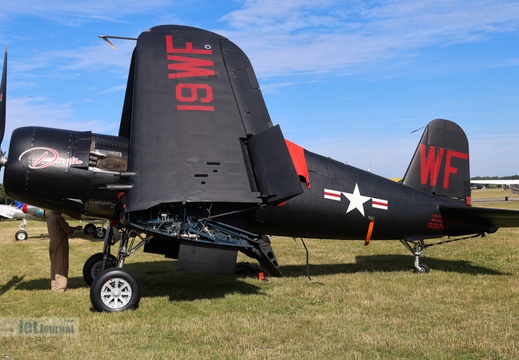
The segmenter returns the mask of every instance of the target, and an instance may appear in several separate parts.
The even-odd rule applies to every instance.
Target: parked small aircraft
[[[471,184],[491,185],[519,185],[519,180],[512,180],[500,179],[498,180],[471,180]]]
[[[37,220],[41,220],[40,221],[45,219],[45,210],[16,201],[14,205],[10,205],[0,204],[0,216],[6,219],[11,219],[22,220],[19,226],[19,230],[15,234],[15,239],[19,241],[26,240],[28,237],[27,231],[26,233],[25,228],[29,219]]]
[[[28,240],[28,234],[25,228],[29,220],[45,221],[48,214],[47,210],[17,201],[12,205],[0,204],[0,217],[7,219],[22,220],[18,227],[19,229],[15,234],[15,239],[18,241]],[[83,229],[85,234],[89,235],[93,235],[93,237],[99,239],[104,237],[106,233],[106,229],[102,226],[97,226],[93,223],[104,223],[106,220],[90,219],[89,218],[87,226],[86,224]]]
[[[110,312],[136,308],[140,299],[140,287],[136,277],[124,268],[125,259],[139,249],[177,259],[180,267],[192,270],[227,271],[235,266],[237,250],[255,259],[273,276],[283,275],[266,234],[307,238],[372,240],[399,239],[414,256],[415,272],[429,272],[429,267],[419,261],[422,251],[435,244],[426,241],[447,236],[473,237],[495,232],[499,227],[519,227],[519,211],[471,207],[468,141],[462,129],[451,121],[438,119],[431,122],[426,128],[402,182],[398,183],[311,152],[285,139],[279,125],[272,124],[251,64],[240,48],[220,35],[193,27],[170,25],[151,28],[138,37],[132,58],[118,136],[39,127],[23,127],[12,132],[8,159],[1,160],[5,167],[4,184],[8,196],[48,209],[57,209],[79,219],[81,214],[112,219],[114,224],[105,238],[103,252],[92,256],[84,265],[84,278],[91,285],[90,296],[95,310]],[[6,55],[0,94],[5,94]],[[115,256],[109,251],[118,240],[121,246]],[[1,126],[5,128],[5,109],[0,114]]]

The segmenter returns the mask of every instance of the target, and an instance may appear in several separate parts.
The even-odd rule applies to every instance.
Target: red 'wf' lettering
[[[446,149],[446,160],[442,186],[445,190],[449,188],[449,184],[450,174],[458,174],[458,169],[452,165],[452,159],[457,158],[465,160],[468,160],[468,154],[461,152],[442,148],[438,148],[438,153],[435,146],[430,146],[427,152],[426,144],[420,144],[419,148],[420,154],[421,184],[425,185],[430,180],[430,186],[436,186],[441,165],[443,160],[443,156]]]
[[[187,56],[188,55],[212,55],[212,49],[208,48],[200,49],[194,49],[192,42],[185,42],[185,48],[175,48],[173,42],[173,38],[170,34],[165,36],[166,44],[167,60],[172,62],[168,64],[168,70],[174,71],[167,74],[169,79],[191,78],[198,77],[215,76],[215,70],[210,68],[214,66],[214,61],[200,58]],[[175,86],[175,97],[183,105],[177,105],[177,110],[182,111],[214,111],[214,106],[209,105],[213,100],[213,92],[212,88],[209,84],[201,83],[180,83]],[[182,54],[183,56],[171,54]]]
[[[179,71],[174,73],[169,73],[168,76],[170,79],[175,78],[196,77],[207,76],[211,76],[215,74],[214,70],[203,68],[205,66],[214,66],[214,62],[209,60],[198,59],[189,57],[169,55],[167,57],[168,60],[177,61],[177,63],[168,64],[168,69],[170,70]]]
[[[465,160],[468,160],[468,154],[452,150],[447,150],[446,165],[444,173],[444,183],[443,187],[446,189],[449,188],[449,178],[450,174],[456,174],[458,173],[458,169],[452,166],[451,165],[452,158],[457,158]]]
[[[426,184],[430,176],[430,186],[436,186],[438,176],[444,151],[443,147],[439,149],[438,157],[436,157],[436,147],[432,146],[429,148],[429,152],[426,155],[427,149],[425,144],[420,144],[420,158],[421,180],[421,184]]]

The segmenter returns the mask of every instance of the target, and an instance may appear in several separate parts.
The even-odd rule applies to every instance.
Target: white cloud
[[[519,3],[504,1],[424,1],[412,2],[390,1],[374,1],[366,5],[362,2],[318,1],[306,1],[290,0],[281,2],[269,0],[265,1],[246,1],[242,9],[231,12],[221,19],[232,28],[219,30],[246,51],[261,77],[280,76],[328,71],[346,70],[360,64],[364,67],[397,57],[406,56],[423,47],[477,41],[495,33],[518,31],[519,27]]]
[[[112,124],[108,124],[104,121],[82,117],[78,116],[73,103],[55,103],[48,99],[43,97],[37,98],[9,98],[7,104],[7,119],[4,139],[4,143],[10,138],[13,130],[20,127],[29,126],[41,126],[75,130],[80,131],[91,131],[101,133],[114,132],[118,127],[118,121]],[[2,143],[2,149],[5,151],[8,147]]]
[[[140,13],[148,13],[154,11],[158,8],[163,8],[172,5],[172,2],[167,0],[149,0],[145,1],[133,0],[127,0],[123,2],[115,0],[92,0],[87,2],[80,0],[49,0],[45,1],[33,0],[25,0],[23,1],[5,1],[2,5],[2,11],[0,15],[0,21],[8,19],[13,16],[24,15],[29,15],[48,19],[63,24],[71,26],[77,26],[85,22],[95,20],[114,22],[120,21],[127,16]]]

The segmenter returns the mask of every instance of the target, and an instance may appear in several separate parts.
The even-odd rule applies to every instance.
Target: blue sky
[[[285,137],[309,150],[387,177],[403,176],[423,130],[411,133],[436,118],[450,119],[462,126],[470,139],[471,176],[501,176],[519,174],[519,1],[484,0],[474,1],[450,0],[380,1],[286,0],[245,1],[159,0],[94,1],[59,0],[0,0],[0,45],[9,44],[8,102],[7,109],[8,122],[2,149],[7,150],[11,131],[20,126],[35,125],[117,134],[133,41],[116,41],[117,52],[98,38],[99,34],[135,37],[148,28],[164,24],[180,24],[204,28],[224,35],[244,50],[254,66],[273,122],[281,125]]]

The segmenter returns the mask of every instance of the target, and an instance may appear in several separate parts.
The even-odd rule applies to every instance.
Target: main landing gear
[[[106,269],[115,267],[117,263],[117,259],[114,255],[110,254],[105,255],[104,253],[96,253],[89,258],[85,263],[83,269],[83,277],[86,283],[90,286],[99,273]]]
[[[181,220],[175,216],[171,217],[167,214],[160,214],[160,217],[144,221],[133,221],[124,228],[119,230],[109,225],[105,236],[103,253],[93,255],[84,265],[83,274],[85,281],[90,285],[90,298],[95,311],[114,312],[134,309],[138,306],[141,295],[141,288],[139,282],[135,276],[123,268],[125,259],[146,244],[158,240],[162,241],[166,240],[165,244],[199,246],[206,248],[225,249],[242,252],[246,255],[258,260],[263,267],[273,276],[282,276],[282,275],[268,238],[239,229],[226,224],[217,222],[204,218],[186,216]],[[117,257],[110,254],[110,247],[120,241]],[[167,254],[160,251],[156,253]]]
[[[87,235],[93,235],[94,239],[99,239],[104,238],[106,234],[106,229],[102,226],[98,226],[97,228],[94,224],[90,223],[84,226],[84,233]]]
[[[127,270],[123,268],[125,259],[127,257],[146,243],[150,239],[141,237],[134,232],[127,229],[123,229],[122,234],[109,225],[108,226],[105,237],[103,253],[98,253],[91,256],[85,263],[83,270],[83,276],[86,283],[90,285],[90,296],[91,302],[95,310],[106,312],[115,312],[133,309],[137,307],[140,300],[140,285],[136,277]],[[117,258],[110,253],[110,247],[119,241],[121,241]],[[135,247],[133,244],[135,237],[139,237],[141,240]]]
[[[23,241],[28,239],[28,234],[25,229],[25,227],[28,221],[26,218],[24,218],[18,227],[19,227],[19,229],[15,234],[15,240],[18,241]]]

